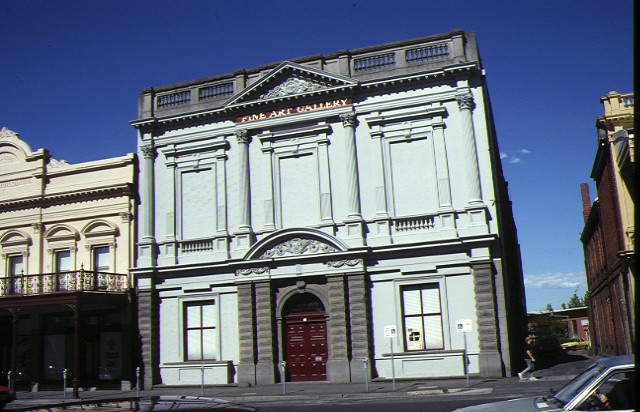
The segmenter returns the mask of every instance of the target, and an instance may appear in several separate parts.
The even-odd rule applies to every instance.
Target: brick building
[[[596,353],[602,355],[608,354],[615,355],[632,353],[635,340],[633,301],[635,296],[634,251],[634,201],[635,183],[633,178],[634,160],[634,94],[611,92],[601,99],[605,114],[597,119],[598,145],[591,175],[596,184],[597,198],[591,203],[588,185],[583,182],[581,189],[585,224],[581,237],[584,249],[589,299],[589,310],[591,341]]]

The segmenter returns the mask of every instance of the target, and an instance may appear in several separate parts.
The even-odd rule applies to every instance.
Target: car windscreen
[[[560,389],[553,397],[562,403],[562,405],[566,405],[570,401],[586,386],[595,379],[603,372],[604,368],[602,365],[596,363],[588,368]]]

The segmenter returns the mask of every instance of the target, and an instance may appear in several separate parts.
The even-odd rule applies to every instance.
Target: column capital
[[[351,112],[347,112],[349,113],[341,113],[339,116],[342,122],[344,127],[355,127],[356,123],[356,117],[355,113]]]
[[[249,136],[247,129],[238,129],[234,131],[237,141],[240,144],[249,144],[251,141],[251,136]]]
[[[156,151],[154,147],[150,145],[144,145],[140,147],[140,150],[142,154],[145,159],[154,159],[156,156]]]
[[[123,223],[128,223],[132,221],[133,219],[133,214],[129,212],[120,212],[119,215]]]
[[[473,96],[470,93],[468,94],[457,95],[456,98],[460,110],[466,109],[471,110],[475,109],[475,104]]]

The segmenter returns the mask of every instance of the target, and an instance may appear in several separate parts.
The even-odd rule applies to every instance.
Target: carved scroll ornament
[[[277,245],[263,253],[259,258],[267,258],[280,257],[288,255],[317,254],[337,252],[338,250],[332,246],[314,239],[293,238]]]

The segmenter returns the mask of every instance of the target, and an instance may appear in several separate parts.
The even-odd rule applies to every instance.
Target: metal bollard
[[[368,358],[365,357],[363,360],[364,373],[365,383],[365,388],[366,392],[369,392],[369,384],[368,365],[369,361]]]
[[[136,397],[138,397],[141,395],[139,394],[141,381],[140,380],[140,367],[136,367]]]
[[[201,365],[201,396],[204,397],[204,365]]]
[[[66,400],[66,396],[67,378],[67,369],[63,369],[63,399]]]
[[[283,395],[286,395],[286,361],[281,361],[279,365],[281,370],[281,376],[283,387]]]

